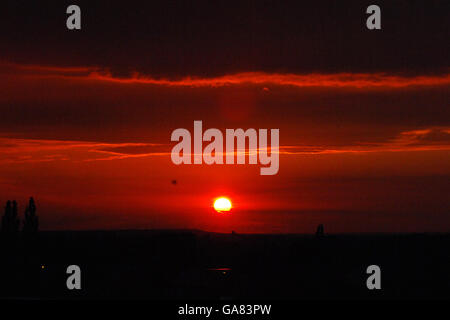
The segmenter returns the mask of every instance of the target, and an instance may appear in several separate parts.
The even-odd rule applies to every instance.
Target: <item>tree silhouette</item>
[[[38,221],[38,217],[36,214],[36,206],[33,197],[31,197],[25,211],[25,218],[24,222],[23,231],[26,234],[35,234],[38,230],[38,225],[39,225]]]
[[[8,200],[5,207],[5,211],[3,216],[2,219],[2,223],[1,228],[2,234],[10,236],[15,235],[18,233],[20,222],[17,213],[17,203],[16,201],[10,202],[12,201]]]

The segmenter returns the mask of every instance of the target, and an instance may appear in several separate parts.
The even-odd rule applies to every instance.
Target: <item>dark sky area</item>
[[[67,1],[8,1],[3,3],[0,15],[0,25],[2,32],[2,57],[14,62],[59,65],[103,66],[119,74],[136,71],[157,76],[168,76],[173,77],[190,75],[211,76],[253,70],[272,72],[374,72],[378,71],[401,72],[409,74],[446,72],[449,60],[449,45],[450,3],[446,1],[377,1],[382,9],[382,31],[371,32],[365,28],[366,9],[370,1],[200,1],[128,1],[124,2],[86,1],[76,1],[82,10],[82,31],[68,32],[65,27],[65,8],[73,2]]]

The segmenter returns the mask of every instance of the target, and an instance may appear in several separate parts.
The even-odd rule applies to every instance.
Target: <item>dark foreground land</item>
[[[238,299],[242,298],[301,299],[362,299],[450,298],[450,234],[370,235],[328,235],[322,238],[302,235],[257,235],[217,234],[193,231],[87,231],[83,232],[40,232],[36,238],[1,239],[0,298],[39,299],[84,299],[116,299]],[[66,270],[69,265],[80,265],[82,276],[82,289],[69,291],[66,286]],[[366,286],[366,268],[373,264],[380,266],[382,290],[368,290]]]

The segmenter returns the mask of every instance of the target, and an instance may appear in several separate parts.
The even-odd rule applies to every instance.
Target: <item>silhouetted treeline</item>
[[[1,230],[2,234],[10,236],[11,235],[16,235],[19,230],[20,221],[18,217],[17,210],[17,203],[16,201],[12,201],[12,202],[8,200],[5,207],[4,216],[2,217],[2,221]]]
[[[18,215],[18,206],[16,200],[12,201],[8,200],[5,207],[4,214],[2,218],[1,225],[0,229],[3,236],[8,237],[13,237],[18,235],[20,227],[20,219]],[[23,224],[22,232],[28,235],[32,235],[37,233],[39,226],[38,216],[36,214],[36,206],[33,198],[31,197],[27,206],[25,210]]]

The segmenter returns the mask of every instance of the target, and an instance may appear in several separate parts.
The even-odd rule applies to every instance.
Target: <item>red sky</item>
[[[70,68],[3,63],[0,79],[3,90],[0,100],[3,107],[0,180],[1,200],[18,199],[22,205],[31,194],[37,200],[43,229],[165,228],[196,228],[210,231],[265,232],[312,232],[318,223],[324,223],[330,232],[421,231],[446,231],[450,225],[447,190],[449,186],[450,127],[448,123],[448,103],[449,75],[420,75],[409,77],[385,74],[281,74],[267,73],[231,74],[213,78],[154,79],[137,75],[127,78],[114,78],[107,71],[89,68]],[[173,165],[170,160],[171,132],[180,127],[193,131],[193,120],[202,120],[204,128],[280,128],[280,170],[276,176],[259,176],[259,165]],[[213,199],[221,195],[229,196],[235,207],[229,216],[220,216],[211,209]]]
[[[35,197],[42,229],[77,229],[194,228],[210,231],[313,233],[319,223],[324,223],[326,232],[405,232],[450,231],[450,164],[450,51],[450,5],[448,1],[377,1],[382,10],[382,30],[370,31],[365,25],[367,3],[349,0],[345,5],[335,1],[198,1],[151,1],[135,3],[78,1],[82,14],[82,30],[70,31],[66,28],[66,3],[15,1],[3,2],[0,14],[0,81],[0,203],[16,199],[22,212],[29,196]],[[193,130],[193,120],[203,120],[203,129],[276,128],[280,130],[280,167],[277,176],[260,176],[260,165],[173,165],[170,156],[172,131],[178,128]],[[229,196],[235,206],[231,214],[220,216],[212,210],[213,199],[221,195]]]

